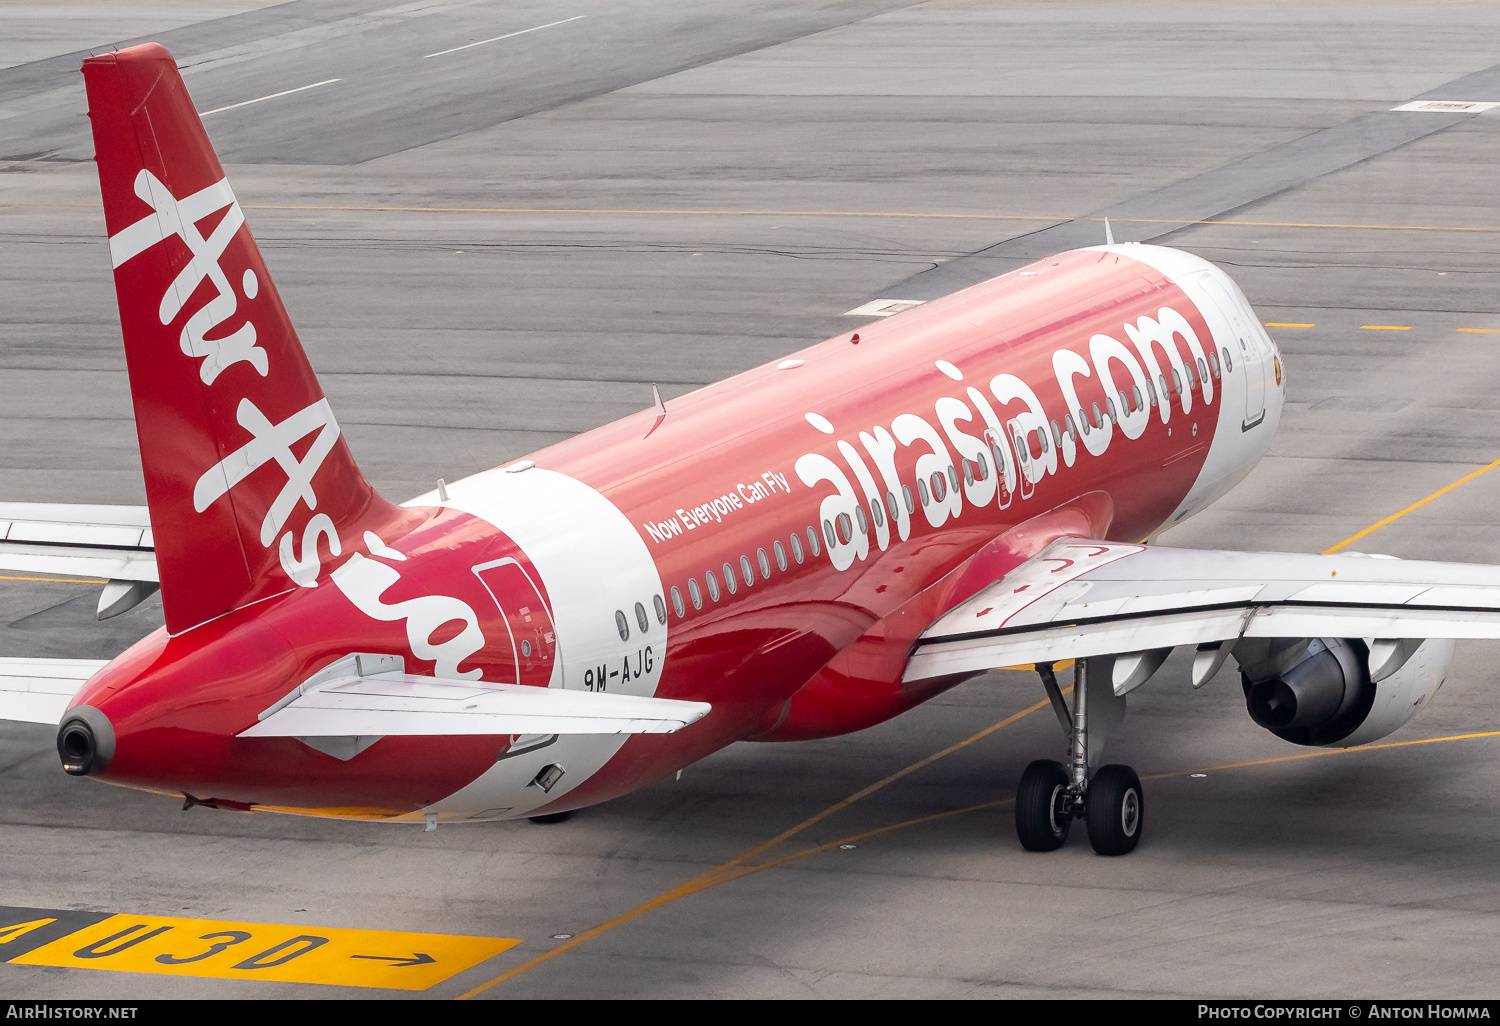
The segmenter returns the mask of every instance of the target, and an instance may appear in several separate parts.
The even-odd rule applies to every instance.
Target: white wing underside
[[[671,733],[703,717],[712,708],[707,703],[427,677],[396,672],[364,676],[335,676],[263,715],[261,722],[239,734],[243,737],[333,737],[388,736]]]
[[[101,660],[0,658],[0,720],[57,724],[84,682],[107,663]]]
[[[903,679],[913,681],[1004,666],[1227,642],[1240,638],[1332,637],[1381,639],[1500,638],[1500,567],[1352,556],[1193,550],[1064,538],[940,618],[920,637]]]

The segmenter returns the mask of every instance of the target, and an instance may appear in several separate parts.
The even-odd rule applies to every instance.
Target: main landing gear
[[[1076,660],[1072,710],[1070,714],[1049,663],[1036,667],[1069,741],[1069,766],[1050,760],[1036,760],[1025,769],[1017,789],[1015,804],[1016,829],[1022,846],[1029,851],[1052,851],[1064,845],[1073,819],[1085,819],[1091,844],[1098,855],[1114,856],[1127,854],[1135,848],[1142,834],[1144,807],[1140,780],[1132,768],[1122,765],[1104,765],[1089,780],[1088,691],[1088,661]]]

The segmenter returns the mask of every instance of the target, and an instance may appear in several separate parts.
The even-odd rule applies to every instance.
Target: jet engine
[[[1387,736],[1408,721],[1439,688],[1453,659],[1454,644],[1452,640],[1392,641],[1317,638],[1311,639],[1242,639],[1235,648],[1249,715],[1255,722],[1285,740],[1299,745],[1346,748],[1368,743]]]

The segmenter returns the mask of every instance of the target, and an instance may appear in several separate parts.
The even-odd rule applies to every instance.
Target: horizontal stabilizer
[[[57,724],[84,683],[107,663],[101,660],[0,658],[0,720]]]
[[[387,673],[370,676],[335,676],[280,707],[268,712],[259,723],[241,733],[240,737],[309,737],[671,733],[702,718],[712,708],[707,703],[427,677],[402,673]]]

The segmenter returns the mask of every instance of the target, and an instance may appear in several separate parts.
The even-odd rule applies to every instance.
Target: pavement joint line
[[[579,15],[550,23],[497,36],[430,54],[424,55],[424,59],[440,56],[465,50],[493,42],[516,37],[582,19],[585,15]]]
[[[210,115],[285,96],[341,81],[339,78],[332,78],[307,85],[228,105],[199,113],[200,118]]]
[[[1438,490],[1356,533],[1320,553],[1326,555],[1335,553],[1352,543],[1364,537],[1470,481],[1486,473],[1500,465],[1499,458],[1449,484]]]
[[[770,850],[799,833],[874,792],[1051,704],[1049,699],[1044,699],[987,727],[971,736],[926,757],[860,790],[770,839],[654,898],[572,938],[487,981],[458,996],[457,1000],[468,1000],[612,929],[646,912],[707,889],[780,864],[778,860],[752,866],[743,866],[746,861]],[[935,814],[939,818],[957,812]]]

